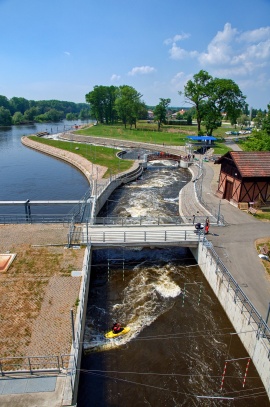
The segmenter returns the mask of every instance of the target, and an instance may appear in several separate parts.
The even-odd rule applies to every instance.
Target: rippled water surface
[[[84,342],[85,355],[83,356],[79,388],[78,406],[216,406],[269,406],[263,386],[252,363],[249,369],[245,387],[242,384],[248,356],[230,323],[188,249],[184,248],[155,248],[147,249],[119,247],[93,251],[93,263]],[[144,173],[141,179],[115,191],[101,212],[102,217],[108,215],[133,217],[142,216],[159,216],[172,217],[178,214],[178,194],[181,187],[191,178],[188,171],[174,168],[165,163],[165,167],[158,168],[152,167]],[[104,333],[110,330],[114,321],[118,321],[131,328],[128,334],[109,340],[104,338]],[[244,358],[237,361],[229,362],[222,392],[220,391],[221,381],[225,360]],[[226,397],[226,401],[219,398]]]
[[[0,127],[0,201],[41,200],[61,200],[80,199],[85,193],[89,185],[88,182],[81,172],[74,167],[62,161],[24,146],[21,142],[21,136],[35,133],[47,130],[47,132],[56,133],[70,128],[73,123],[67,122],[61,122],[54,124],[39,124],[28,126],[24,126]],[[32,213],[67,213],[72,207],[49,207],[31,207]],[[24,214],[24,206],[19,207],[17,206],[2,207],[0,209],[0,214],[7,214],[11,213]]]

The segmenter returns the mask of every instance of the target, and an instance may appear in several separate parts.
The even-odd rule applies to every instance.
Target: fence
[[[216,274],[221,273],[221,280],[223,284],[227,284],[227,291],[232,290],[234,293],[234,300],[235,304],[241,302],[241,313],[247,312],[248,316],[248,324],[255,324],[257,333],[257,337],[262,337],[267,339],[268,345],[268,357],[270,361],[270,329],[265,321],[236,281],[224,264],[217,254],[212,245],[212,244],[205,239],[204,245],[206,246],[212,257],[215,261],[216,267]]]
[[[0,373],[2,376],[16,372],[17,373],[30,373],[30,374],[43,372],[44,373],[58,372],[59,373],[65,369],[67,369],[71,355],[50,355],[48,356],[32,356],[10,357],[0,358]]]
[[[65,224],[70,223],[72,219],[72,215],[64,214],[46,214],[32,215],[34,214],[28,215],[11,214],[3,215],[5,214],[0,214],[0,224],[30,224],[43,223],[41,224],[48,223],[60,223]]]
[[[73,334],[73,350],[68,369],[70,377],[70,384],[72,397],[72,402],[76,402],[78,386],[79,379],[79,375],[83,342],[86,312],[87,310],[88,293],[91,269],[91,247],[89,244],[86,249],[83,267],[83,273],[80,291],[79,296],[79,304],[77,310],[74,333]]]
[[[201,163],[197,164],[198,166],[198,175],[195,181],[195,189],[197,197],[202,206],[210,212],[215,219],[215,222],[219,225],[224,225],[225,223],[224,217],[220,212],[220,204],[218,208],[218,209],[215,207],[206,203],[203,198],[202,190],[203,186],[203,179],[204,175],[203,160]]]

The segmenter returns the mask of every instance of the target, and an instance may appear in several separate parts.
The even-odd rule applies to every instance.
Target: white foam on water
[[[167,202],[178,202],[179,201],[179,197],[175,197],[177,198],[164,198],[164,201]]]
[[[161,281],[160,283],[155,286],[157,292],[165,298],[170,298],[168,297],[174,298],[178,296],[181,292],[181,288],[173,282],[171,281]]]
[[[178,167],[178,162],[177,162],[173,160],[151,160],[153,161],[149,161],[148,164],[150,164],[152,166],[158,165],[162,164],[162,166],[166,167],[170,166],[168,167]]]
[[[140,266],[135,267],[134,272],[136,273],[124,290],[123,294],[123,298],[121,302],[114,304],[110,312],[112,320],[116,319],[122,322],[123,325],[127,325],[131,328],[128,334],[111,339],[107,339],[92,328],[85,331],[85,346],[86,351],[103,351],[118,347],[127,343],[137,336],[145,327],[151,325],[156,319],[170,308],[172,304],[171,301],[181,293],[181,288],[170,278],[170,265],[162,267],[158,266],[140,269]]]

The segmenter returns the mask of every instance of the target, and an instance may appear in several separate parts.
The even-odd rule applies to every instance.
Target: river
[[[90,184],[80,171],[67,163],[26,147],[21,142],[22,135],[34,134],[44,131],[55,133],[70,129],[76,122],[64,121],[57,123],[50,123],[5,127],[0,127],[0,201],[13,200],[59,200],[80,199],[85,193]],[[67,213],[71,210],[71,206],[53,207],[45,207],[31,207],[32,214],[37,213],[41,214],[50,213]],[[1,214],[24,214],[24,206],[5,206],[0,209]],[[75,124],[81,124],[78,120]]]

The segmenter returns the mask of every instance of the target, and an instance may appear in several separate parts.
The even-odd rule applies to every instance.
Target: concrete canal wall
[[[112,179],[108,180],[108,182],[104,184],[99,189],[97,185],[94,185],[92,193],[95,198],[93,203],[92,208],[91,218],[94,222],[97,215],[115,189],[124,184],[136,180],[141,175],[144,169],[138,162],[136,161],[130,170],[120,174]]]
[[[200,242],[197,249],[191,249],[192,252],[200,268],[231,322],[246,350],[251,357],[265,387],[268,397],[270,397],[270,348],[269,341],[264,333],[269,332],[264,322],[251,303],[233,278],[223,265],[209,242]]]

